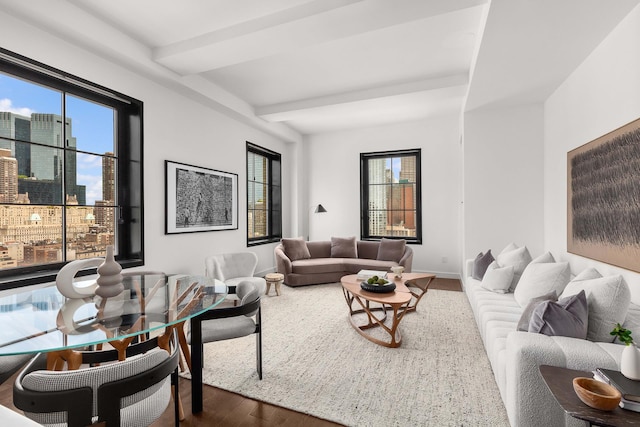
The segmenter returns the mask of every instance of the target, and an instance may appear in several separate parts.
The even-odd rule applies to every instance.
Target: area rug
[[[339,283],[295,288],[283,287],[281,296],[272,295],[263,297],[263,379],[259,381],[255,368],[255,336],[205,345],[204,383],[252,398],[350,426],[509,426],[506,413],[468,303],[464,293],[432,289],[423,298],[416,312],[407,314],[400,324],[403,339],[401,347],[395,349],[382,347],[363,338],[349,324],[347,307]]]

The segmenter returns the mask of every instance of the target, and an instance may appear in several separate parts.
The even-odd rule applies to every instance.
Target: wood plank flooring
[[[181,377],[179,386],[181,398],[184,406],[186,419],[180,423],[181,427],[203,427],[208,426],[231,427],[250,426],[273,427],[294,427],[298,426],[313,427],[330,427],[341,425],[332,422],[277,406],[244,397],[240,395],[210,386],[204,386],[203,396],[204,411],[200,414],[194,415],[190,413],[191,404],[190,381]],[[17,411],[13,405],[12,398],[12,389],[16,374],[0,386],[0,404]],[[462,291],[460,280],[436,278],[429,288],[456,291]],[[151,427],[158,427],[173,426],[174,414],[172,404]]]

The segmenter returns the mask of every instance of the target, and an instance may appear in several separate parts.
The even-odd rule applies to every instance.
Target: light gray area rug
[[[468,303],[463,293],[431,289],[422,300],[416,312],[407,314],[400,324],[403,341],[401,347],[395,349],[382,347],[363,338],[349,324],[347,307],[339,283],[296,288],[282,287],[282,296],[263,296],[263,381],[258,380],[255,368],[255,336],[205,345],[204,382],[208,384],[256,399],[350,426],[509,426],[506,413]]]

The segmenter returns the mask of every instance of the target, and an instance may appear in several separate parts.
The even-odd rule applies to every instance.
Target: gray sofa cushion
[[[527,332],[533,311],[539,304],[545,301],[557,301],[557,295],[556,291],[553,291],[539,297],[533,298],[525,308],[519,321],[517,326],[517,330]]]
[[[335,237],[331,237],[331,258],[357,258],[357,251],[356,240],[355,236],[346,238]]]
[[[292,261],[303,259],[307,259],[312,258],[308,249],[306,241],[300,238],[284,238],[281,240],[284,248],[284,251],[288,258]]]
[[[480,252],[474,261],[472,275],[473,278],[477,280],[482,280],[485,273],[488,267],[494,260],[493,256],[490,249],[485,253]]]
[[[533,311],[529,325],[528,332],[539,333],[551,336],[561,336],[584,339],[587,337],[588,317],[587,298],[583,289],[578,294],[563,298],[557,301],[546,301],[539,304]]]
[[[399,240],[382,238],[378,249],[377,260],[383,260],[399,262],[403,255],[405,251],[406,241],[401,239]]]

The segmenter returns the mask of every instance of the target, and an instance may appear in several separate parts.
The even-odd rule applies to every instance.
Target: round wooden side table
[[[274,284],[275,292],[278,297],[281,293],[281,285],[284,279],[284,275],[280,273],[270,273],[265,276],[266,283],[266,287],[267,286],[265,295],[268,295],[270,290],[271,285]]]

